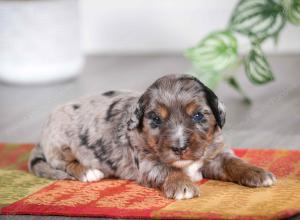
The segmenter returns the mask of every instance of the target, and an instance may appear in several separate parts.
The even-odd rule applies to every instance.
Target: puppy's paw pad
[[[83,182],[93,182],[98,181],[104,178],[104,173],[97,169],[88,169],[83,176],[82,179]]]

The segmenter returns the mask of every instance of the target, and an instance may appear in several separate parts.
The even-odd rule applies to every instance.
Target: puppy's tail
[[[31,152],[30,157],[28,163],[28,170],[37,176],[50,179],[55,179],[59,180],[68,179],[74,179],[74,178],[65,172],[61,170],[56,169],[50,166],[49,162],[48,164],[42,150],[41,146],[38,144]]]

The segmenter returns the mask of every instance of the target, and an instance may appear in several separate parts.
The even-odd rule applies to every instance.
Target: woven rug
[[[109,179],[93,183],[83,183],[76,181],[54,181],[36,177],[28,173],[26,164],[29,152],[32,148],[33,144],[0,144],[0,207],[2,215],[15,215],[19,214],[40,215],[85,216],[90,216],[118,218],[147,218],[170,219],[275,219],[289,217],[300,213],[300,151],[278,150],[235,149],[236,154],[251,163],[265,168],[274,173],[278,179],[277,185],[268,188],[248,188],[233,183],[209,180],[199,182],[201,193],[200,197],[182,201],[176,201],[164,198],[158,190],[143,187],[129,181]]]

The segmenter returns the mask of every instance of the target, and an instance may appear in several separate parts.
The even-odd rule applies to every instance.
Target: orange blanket
[[[109,179],[94,183],[83,183],[76,181],[53,181],[36,177],[28,173],[26,166],[28,154],[33,145],[29,144],[16,145],[10,144],[0,144],[0,202],[1,214],[10,215],[19,214],[42,215],[87,216],[126,218],[149,218],[172,219],[274,219],[292,216],[300,213],[300,151],[280,150],[267,150],[235,149],[236,154],[251,163],[266,168],[275,174],[278,179],[277,184],[269,188],[249,188],[232,183],[209,180],[199,182],[201,193],[200,197],[182,201],[175,201],[164,198],[158,190],[143,187],[129,181]]]

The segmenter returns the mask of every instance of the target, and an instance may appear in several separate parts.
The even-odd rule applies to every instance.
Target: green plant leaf
[[[219,32],[215,32],[210,34],[200,41],[198,45],[195,47],[188,49],[185,54],[187,58],[191,60],[196,68],[202,72],[214,73],[222,71],[230,66],[236,62],[237,58],[237,41],[230,31],[221,31]]]
[[[257,84],[264,84],[274,79],[270,66],[261,49],[259,44],[252,44],[252,47],[247,56],[245,57],[244,64],[246,74],[252,83]]]
[[[286,19],[285,19],[283,6],[274,0],[241,0],[236,7],[232,13],[229,26],[230,26],[231,30],[250,36],[254,36],[261,41],[268,37],[273,37],[277,35],[284,26]]]
[[[284,11],[287,17],[288,21],[295,25],[300,25],[300,0],[283,0],[282,2],[283,8],[284,6]]]

